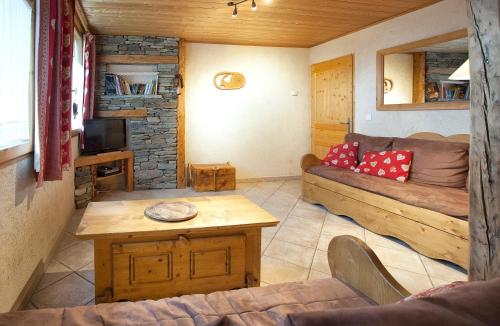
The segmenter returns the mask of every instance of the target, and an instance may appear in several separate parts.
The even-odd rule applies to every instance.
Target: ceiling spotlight
[[[252,4],[251,7],[253,11],[256,11],[257,10],[257,6],[255,0],[252,0]]]
[[[233,18],[236,18],[238,14],[237,9],[237,5],[241,4],[250,0],[241,0],[239,1],[231,1],[226,4],[229,6],[234,7],[232,15]],[[255,0],[252,0],[251,8],[253,12],[257,10],[257,5]]]

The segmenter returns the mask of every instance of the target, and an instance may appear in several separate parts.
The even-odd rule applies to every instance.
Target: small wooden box
[[[235,168],[228,163],[224,164],[194,164],[190,166],[191,180],[191,184],[195,191],[199,192],[212,191],[216,191],[235,190],[236,186],[235,175],[236,173]]]

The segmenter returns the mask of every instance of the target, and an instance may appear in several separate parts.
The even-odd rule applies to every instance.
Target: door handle
[[[339,124],[343,124],[348,126],[348,133],[351,133],[352,131],[352,125],[350,117],[349,119],[348,117],[347,122],[342,122]]]

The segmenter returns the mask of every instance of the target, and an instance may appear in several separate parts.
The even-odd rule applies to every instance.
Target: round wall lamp
[[[233,18],[235,18],[239,15],[238,14],[237,6],[245,2],[250,1],[248,0],[243,0],[239,1],[231,1],[226,4],[229,6],[234,7],[232,15]],[[255,11],[257,10],[257,6],[255,0],[252,0],[251,8],[254,12]]]

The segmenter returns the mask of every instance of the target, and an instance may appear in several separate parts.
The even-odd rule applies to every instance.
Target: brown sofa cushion
[[[410,174],[410,180],[416,182],[433,185],[457,188],[465,188],[466,186],[469,164],[469,144],[439,141],[404,138],[395,138],[393,144],[393,150],[411,150],[414,154]]]
[[[378,152],[392,149],[392,143],[394,138],[390,137],[376,137],[368,136],[356,133],[350,133],[345,136],[345,142],[355,141],[359,142],[358,157],[358,161],[361,162],[363,158],[364,153],[367,151],[373,151]]]
[[[312,174],[316,175],[350,186],[388,197],[410,205],[424,208],[451,216],[462,218],[467,218],[469,211],[468,193],[463,189],[435,186],[410,182],[403,183],[392,180],[379,177],[355,173],[349,170],[335,168],[324,166],[315,166],[306,171]]]
[[[403,303],[371,307],[351,309],[342,309],[320,312],[314,312],[291,314],[287,317],[289,324],[294,326],[337,325],[368,325],[372,326],[383,325],[403,325],[407,326],[420,325],[435,326],[452,325],[500,325],[500,277],[486,282],[473,282],[462,287],[456,288],[432,297],[421,298]]]

